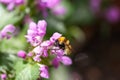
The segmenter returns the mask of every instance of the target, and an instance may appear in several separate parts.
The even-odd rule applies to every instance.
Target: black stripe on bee
[[[57,39],[54,45],[57,47],[59,47],[59,48],[64,50],[65,48],[65,43],[60,42],[62,43],[60,43]]]

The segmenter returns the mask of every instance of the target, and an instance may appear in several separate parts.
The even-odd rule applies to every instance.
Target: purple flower
[[[45,3],[47,4],[45,5],[49,8],[53,8],[60,3],[60,0],[40,0]]]
[[[62,36],[63,35],[57,32],[56,32],[50,37],[50,41],[53,43],[55,43],[55,42],[58,38]]]
[[[47,8],[51,9],[55,8],[59,3],[60,5],[60,1],[62,0],[37,0],[36,3],[37,3],[37,7],[42,13],[45,18],[47,17],[48,13],[47,12]]]
[[[60,15],[65,15],[67,11],[66,7],[60,4],[58,5],[52,9],[52,13],[57,16],[57,15],[62,16]]]
[[[52,40],[47,40],[40,43],[39,46],[35,47],[33,50],[33,52],[37,55],[39,55],[43,57],[48,57],[48,50],[51,49],[51,48],[54,44],[55,40],[56,40],[62,35],[60,34],[56,32],[57,33],[54,33],[50,39]],[[57,50],[58,55],[62,53],[58,50],[58,52]]]
[[[7,5],[7,9],[10,11],[13,10],[14,7],[17,6],[24,4],[24,0],[0,0],[0,2]]]
[[[49,50],[45,49],[42,56],[44,57],[48,57],[48,51]]]
[[[59,56],[55,57],[52,61],[52,65],[56,68],[60,67],[59,66],[60,61],[61,62],[65,65],[71,65],[72,63],[72,61],[69,57],[65,56]]]
[[[47,41],[42,42],[40,46],[45,47],[47,47],[51,45],[51,42],[49,40],[45,40]]]
[[[63,50],[58,47],[53,47],[51,51],[51,53],[57,55],[55,56],[60,56],[60,57],[64,55],[64,50]]]
[[[32,21],[33,23],[33,21],[29,14],[25,15],[24,19],[24,23],[26,23],[30,24]]]
[[[41,61],[40,56],[41,55],[37,55],[33,57],[33,60],[37,62],[40,62]]]
[[[33,55],[32,51],[31,53],[30,51],[27,55],[28,57],[32,57]]]
[[[95,12],[95,13],[100,11],[101,1],[103,0],[90,0],[90,7],[93,12]]]
[[[118,7],[113,6],[113,7],[108,8],[105,12],[105,18],[110,22],[117,22],[120,18],[120,11]]]
[[[30,23],[28,31],[26,36],[24,37],[26,37],[28,42],[33,46],[34,46],[34,49],[30,52],[29,53],[27,56],[29,57],[27,58],[32,57],[35,62],[37,62],[37,65],[41,66],[40,67],[40,76],[43,78],[47,78],[47,79],[49,78],[48,67],[44,65],[44,63],[50,65],[51,60],[50,62],[48,59],[50,59],[54,57],[54,59],[52,60],[52,64],[55,68],[59,67],[60,62],[64,64],[65,65],[70,65],[72,64],[72,60],[69,57],[65,56],[64,57],[65,51],[61,49],[60,48],[55,46],[56,40],[62,36],[62,34],[56,32],[51,36],[49,40],[47,40],[43,41],[43,38],[46,33],[46,29],[47,23],[43,20],[42,20],[37,23],[39,24],[37,24],[33,22]],[[47,60],[47,62],[45,61]]]
[[[52,65],[56,68],[60,67],[59,66],[59,59],[55,58],[52,60]]]
[[[30,42],[32,46],[36,46],[40,44],[41,43],[43,38],[46,33],[46,28],[47,24],[45,20],[41,20],[37,23],[39,24],[37,24],[33,22],[30,23],[29,28],[27,33],[28,33],[25,37],[27,38],[28,42]]]
[[[10,11],[12,11],[15,6],[15,4],[13,3],[11,3],[7,5],[7,9]]]
[[[72,64],[72,60],[68,57],[67,56],[63,56],[61,60],[61,62],[65,65],[71,65]]]
[[[51,42],[48,40],[41,43],[41,44],[33,49],[33,51],[36,55],[40,55],[44,57],[48,57],[48,50],[51,45]]]
[[[1,74],[0,76],[2,80],[6,80],[7,76],[6,74]]]
[[[47,8],[46,3],[41,0],[36,0],[38,11],[39,9],[42,13],[44,17],[47,17],[48,13],[47,12]]]
[[[0,33],[0,38],[5,38],[5,36],[8,40],[10,38],[15,31],[16,28],[11,24],[10,24],[6,26],[5,26],[1,32]]]
[[[11,0],[0,0],[1,3],[7,4],[13,1]]]
[[[42,65],[39,70],[40,70],[40,76],[43,78],[47,78],[48,79],[49,78],[48,67],[44,65]]]
[[[15,0],[15,4],[18,5],[20,5],[24,3],[24,0]]]
[[[51,46],[53,46],[55,41],[62,35],[60,34],[56,32],[57,33],[54,33],[50,39],[51,40],[47,40],[42,42],[43,41],[38,41],[39,45],[40,46],[36,46],[33,50],[34,53],[37,54],[42,55],[43,52],[45,52],[46,53],[49,48],[50,50]],[[34,30],[33,28],[32,30]],[[27,35],[26,37],[28,37]],[[31,31],[31,33],[32,33],[32,32]],[[31,35],[31,34],[30,33],[30,35]],[[31,36],[30,37],[31,39]],[[42,36],[42,38],[43,38],[43,37]],[[46,51],[44,51],[44,50],[45,50]]]
[[[18,57],[25,59],[26,57],[26,52],[22,50],[17,53]]]
[[[45,20],[40,20],[42,21],[38,21],[37,27],[38,25],[38,31],[40,35],[44,36],[46,33],[46,28],[47,24]]]
[[[38,46],[34,48],[33,51],[36,55],[42,55],[42,54],[44,50],[44,48],[39,46]]]

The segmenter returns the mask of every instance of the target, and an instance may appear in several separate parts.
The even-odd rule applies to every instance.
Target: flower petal
[[[40,69],[40,76],[43,78],[47,78],[48,80],[49,76],[48,69],[46,66],[41,66],[43,67],[40,67],[39,71]]]
[[[16,28],[11,24],[10,24],[6,26],[5,26],[1,32],[0,35],[1,33],[1,38],[5,38],[5,36],[8,40],[11,36],[11,34],[13,34]],[[10,33],[10,34],[9,35],[9,33]]]
[[[36,55],[42,55],[44,49],[42,47],[38,46],[34,48],[33,51]]]
[[[60,67],[59,66],[59,62],[58,58],[54,58],[52,61],[52,65],[56,68]]]
[[[48,57],[48,54],[47,49],[45,49],[42,56],[44,57]]]
[[[63,56],[61,62],[65,65],[71,65],[72,64],[72,60],[68,57],[67,56]]]
[[[30,30],[36,30],[36,26],[37,26],[35,22],[30,22],[29,27]]]
[[[52,12],[53,14],[58,16],[65,15],[67,11],[66,7],[60,4],[58,5],[52,9]]]
[[[46,0],[46,3],[48,8],[52,8],[56,7],[56,4],[57,6],[60,2],[60,0]],[[41,0],[43,1],[45,0]]]
[[[57,32],[56,32],[50,37],[50,41],[54,43],[58,38],[62,36],[63,35]]]
[[[41,36],[44,36],[46,33],[46,28],[47,24],[45,20],[40,20],[39,22],[38,20],[37,28],[38,26],[38,31]]]
[[[18,57],[25,59],[26,57],[26,52],[22,50],[21,50],[17,53]]]
[[[1,74],[0,77],[2,80],[6,80],[7,76],[5,73],[3,74]]]
[[[48,40],[41,43],[42,48],[43,47],[47,47],[51,45],[51,42]]]
[[[33,57],[33,60],[37,62],[40,62],[41,61],[40,56],[41,55],[35,55],[37,56]]]

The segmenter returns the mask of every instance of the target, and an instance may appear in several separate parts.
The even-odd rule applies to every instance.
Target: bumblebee
[[[68,55],[72,52],[72,48],[70,44],[70,41],[64,37],[63,36],[59,38],[58,38],[55,43],[54,45],[57,47],[58,47],[63,50],[64,50],[65,54]]]

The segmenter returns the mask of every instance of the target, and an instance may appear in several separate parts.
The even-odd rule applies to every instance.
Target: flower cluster
[[[30,23],[27,35],[25,36],[27,39],[27,41],[34,47],[26,56],[26,52],[22,51],[20,51],[18,52],[18,56],[24,59],[27,57],[29,58],[33,58],[31,59],[38,64],[40,68],[39,71],[40,69],[40,76],[44,78],[49,78],[48,68],[49,66],[47,65],[51,65],[56,68],[60,66],[59,65],[60,62],[64,64],[65,65],[70,65],[72,64],[72,60],[69,57],[65,56],[65,54],[64,50],[58,47],[54,46],[55,43],[57,39],[61,37],[63,35],[61,34],[57,32],[56,32],[51,36],[49,40],[44,40],[43,42],[43,37],[45,36],[46,32],[47,22],[44,20],[39,20],[37,24],[33,22]]]
[[[36,4],[37,3],[38,10],[39,9],[41,12],[42,10],[43,16],[47,16],[47,9],[50,9],[51,10],[53,14],[58,15],[63,15],[67,12],[66,11],[65,5],[64,7],[61,3],[61,0],[37,0]]]
[[[8,38],[7,39],[11,38],[11,37],[15,31],[16,28],[14,28],[16,27],[11,24],[10,24],[6,26],[0,31],[0,40],[4,38]]]
[[[7,9],[10,11],[14,9],[15,6],[18,6],[24,4],[24,0],[0,0],[0,3],[6,4],[7,5]]]

